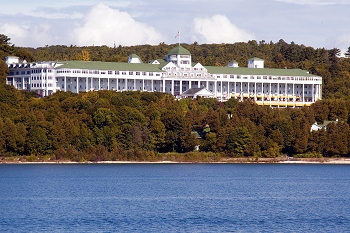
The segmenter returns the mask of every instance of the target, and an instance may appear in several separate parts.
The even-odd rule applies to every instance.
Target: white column
[[[85,90],[87,93],[88,89],[88,78],[86,76],[85,81]]]
[[[227,97],[230,97],[231,96],[230,92],[231,90],[230,86],[230,82],[228,82],[228,86]]]
[[[261,95],[262,97],[262,103],[264,103],[265,94],[264,91],[264,83],[261,83],[262,87]]]
[[[179,89],[180,87],[180,92],[179,92],[181,96],[182,92],[182,80],[180,80],[180,84],[178,85],[180,85]]]
[[[217,96],[217,80],[215,80],[214,83],[214,94],[216,98]]]
[[[256,85],[256,81],[255,83],[255,87],[254,94],[255,98],[254,96],[256,102],[257,98],[257,94]]]
[[[236,100],[237,92],[236,90],[238,89],[236,88],[237,82],[234,82],[234,92],[235,94],[234,95]]]
[[[67,90],[67,78],[68,77],[64,76],[64,83],[65,81],[64,89],[65,93]]]
[[[171,82],[171,93],[174,97],[174,85],[175,87],[174,83],[174,79],[172,79]]]
[[[241,80],[241,84],[240,95],[242,101],[243,99],[243,83]]]
[[[77,83],[76,81],[77,86],[76,91],[77,89],[77,93],[79,93],[79,77],[75,77],[77,78]]]
[[[247,82],[247,86],[248,98],[250,98],[250,86],[249,88],[250,84],[251,83]]]
[[[220,84],[221,88],[220,86],[221,96],[220,98],[222,102],[223,99],[222,96],[223,98],[223,83],[221,80]]]
[[[145,91],[145,81],[143,77],[142,82],[142,91]]]
[[[107,81],[107,86],[108,84],[107,89],[108,90],[110,90],[110,78],[108,76]]]
[[[162,90],[163,88],[163,93],[165,93],[165,80],[163,78],[163,85]]]
[[[302,84],[302,99],[303,105],[305,101],[304,94],[304,84]]]
[[[269,86],[270,84],[269,89],[269,95],[270,107],[271,105],[271,101],[272,97],[271,88],[272,84],[270,81],[270,83]]]
[[[286,106],[287,108],[288,97],[288,93],[287,89],[288,85],[289,84],[285,83],[285,92],[284,94],[285,98]]]
[[[279,87],[280,83],[277,83],[277,92],[278,102],[278,106],[279,108],[280,98],[280,93],[279,95],[280,91]]]
[[[191,89],[191,81],[189,79],[189,89]]]

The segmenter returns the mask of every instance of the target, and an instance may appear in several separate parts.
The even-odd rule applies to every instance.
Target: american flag
[[[176,38],[180,36],[180,33],[179,30],[175,37]]]

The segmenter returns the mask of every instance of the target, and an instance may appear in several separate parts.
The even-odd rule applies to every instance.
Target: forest
[[[265,67],[274,68],[300,68],[323,77],[323,100],[317,102],[310,107],[277,109],[259,106],[249,100],[241,102],[231,99],[225,102],[202,98],[177,100],[165,93],[100,91],[75,94],[70,92],[58,92],[48,97],[40,98],[33,93],[19,90],[5,84],[8,69],[4,58],[9,55],[17,56],[30,62],[35,61],[75,60],[126,61],[129,54],[136,53],[145,63],[149,60],[163,58],[174,45],[158,44],[160,45],[118,46],[114,47],[98,46],[83,47],[58,45],[35,48],[18,47],[12,44],[7,36],[0,33],[0,157],[24,157],[28,160],[39,157],[55,160],[86,161],[117,161],[126,160],[149,161],[167,160],[186,161],[219,161],[223,158],[251,157],[256,158],[274,158],[282,156],[307,157],[350,157],[350,49],[343,55],[339,49],[313,48],[281,40],[277,42],[253,41],[229,44],[181,44],[191,52],[193,61],[206,65],[226,66],[228,62],[234,59],[243,66],[251,56],[265,59]],[[311,125],[316,122],[321,123],[326,120],[333,121],[324,129],[310,132]]]

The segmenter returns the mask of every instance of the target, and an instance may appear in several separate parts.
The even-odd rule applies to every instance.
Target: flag
[[[180,33],[179,30],[175,37],[176,38],[180,36]]]

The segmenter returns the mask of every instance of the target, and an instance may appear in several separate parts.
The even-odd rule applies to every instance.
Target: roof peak
[[[189,50],[186,49],[179,44],[177,44],[179,45],[175,47],[169,51],[168,55],[191,55],[191,52],[190,54]]]

